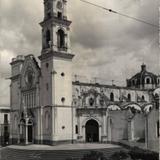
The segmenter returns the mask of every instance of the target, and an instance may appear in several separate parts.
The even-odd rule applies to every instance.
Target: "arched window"
[[[146,81],[147,84],[150,84],[151,82],[150,78],[147,78]]]
[[[91,98],[89,98],[89,105],[92,106],[94,105],[94,100],[91,96]]]
[[[58,30],[58,31],[57,35],[58,33],[57,38],[57,39],[58,45],[57,43],[59,49],[60,48],[64,48],[65,46],[65,34],[63,30],[62,29]]]
[[[128,94],[127,98],[130,103],[131,100],[131,94]]]
[[[159,120],[158,120],[156,125],[157,131],[157,137],[160,137],[160,129],[159,126],[160,128],[159,124]]]
[[[114,101],[114,94],[112,92],[110,95],[110,101]]]
[[[46,46],[47,48],[50,47],[51,35],[49,30],[47,30],[46,33]]]
[[[160,83],[160,79],[157,79],[157,84],[159,84]]]
[[[143,94],[142,97],[142,101],[145,101],[145,98]]]

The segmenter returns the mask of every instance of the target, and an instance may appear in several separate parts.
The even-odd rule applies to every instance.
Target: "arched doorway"
[[[86,142],[98,142],[99,140],[99,123],[98,125],[97,121],[93,120],[89,120],[86,124],[85,126],[86,132]]]
[[[33,142],[33,124],[31,120],[29,120],[28,125],[28,142],[31,143]]]
[[[20,127],[19,125],[20,129],[19,127],[20,131],[20,143],[25,144],[29,144],[33,142],[33,124],[32,120],[27,120],[22,119],[20,122]],[[25,122],[27,121],[27,123]]]

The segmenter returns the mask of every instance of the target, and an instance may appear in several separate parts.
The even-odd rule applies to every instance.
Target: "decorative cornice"
[[[72,60],[74,56],[75,55],[71,54],[67,53],[68,54],[54,51],[50,51],[50,52],[42,54],[42,55],[38,57],[41,61],[42,60],[52,57],[54,57],[68,59]]]
[[[148,89],[143,89],[135,88],[125,87],[113,85],[108,85],[96,83],[86,83],[78,81],[73,81],[72,84],[76,86],[76,85],[79,86],[87,86],[98,87],[102,87],[114,89],[125,89],[129,90],[142,91],[147,91],[148,93]]]
[[[66,19],[60,19],[56,17],[53,17],[49,19],[43,19],[45,20],[39,23],[41,27],[44,27],[44,25],[53,23],[54,24],[59,24],[67,26],[71,26],[69,25],[73,22]]]
[[[83,114],[94,115],[95,114],[106,115],[107,109],[108,108],[78,108],[76,109],[77,113],[78,116],[82,116]]]

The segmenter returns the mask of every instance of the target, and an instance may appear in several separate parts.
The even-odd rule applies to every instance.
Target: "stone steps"
[[[119,147],[120,148],[112,148],[100,149],[82,150],[62,150],[64,151],[56,150],[47,150],[43,151],[37,150],[19,150],[15,149],[7,148],[2,149],[2,159],[0,160],[66,160],[68,158],[75,158],[79,159],[83,157],[84,154],[87,154],[91,152],[89,151],[97,151],[103,153],[106,158],[108,158],[114,153],[121,150],[125,150],[124,149]]]

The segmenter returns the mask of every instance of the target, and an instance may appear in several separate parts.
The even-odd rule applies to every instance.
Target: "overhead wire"
[[[121,13],[117,11],[113,10],[109,8],[107,8],[97,4],[84,0],[79,0],[82,2],[89,4],[98,8],[100,8],[107,11],[111,13],[117,14],[124,17],[137,21],[151,26],[155,28],[158,28],[159,30],[159,26],[146,21],[135,17],[130,16],[126,14]]]

